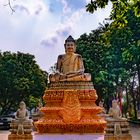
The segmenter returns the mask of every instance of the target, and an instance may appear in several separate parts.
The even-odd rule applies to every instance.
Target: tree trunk
[[[134,89],[134,84],[135,80],[134,82],[135,76],[134,74],[132,85],[131,88],[132,97],[133,99],[134,111],[134,118],[137,119],[137,115],[136,102],[135,94]]]
[[[128,92],[127,87],[125,88],[126,92],[126,107],[127,111],[125,112],[128,112],[129,104]]]
[[[138,93],[140,96],[140,64],[137,64],[138,77],[138,86],[139,84],[138,89]]]

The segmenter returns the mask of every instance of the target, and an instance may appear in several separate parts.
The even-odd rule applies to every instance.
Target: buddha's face
[[[76,51],[75,50],[76,47],[74,42],[67,42],[65,45],[65,50],[67,54],[72,54]]]
[[[99,106],[102,107],[103,107],[103,103],[101,102],[99,102]]]
[[[115,101],[113,102],[112,103],[112,107],[115,108],[118,106],[117,102]]]
[[[25,109],[26,107],[27,106],[23,103],[20,103],[19,107],[21,108],[19,109]]]

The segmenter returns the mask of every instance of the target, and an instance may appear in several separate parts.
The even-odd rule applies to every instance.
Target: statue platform
[[[132,138],[131,134],[122,134],[117,136],[113,135],[105,135],[105,139],[103,140],[132,140]]]
[[[12,133],[8,135],[8,140],[32,140],[33,138],[32,133],[31,135],[32,131],[32,126],[33,126],[31,122],[32,121],[27,121],[23,122],[22,126],[23,124],[23,131],[22,129],[23,133],[22,135],[21,131],[18,135],[17,133],[18,129],[18,124],[13,121],[12,122],[10,125],[11,127],[10,132]]]
[[[105,140],[132,140],[132,137],[130,133],[129,132],[130,128],[129,130],[129,124],[127,120],[128,119],[123,118],[117,119],[110,118],[106,118],[107,122],[106,134],[105,135]]]
[[[106,121],[101,117],[97,115],[102,111],[102,108],[98,107],[95,103],[97,99],[97,95],[93,85],[92,82],[87,82],[83,81],[81,82],[54,82],[50,83],[49,87],[45,92],[43,98],[46,104],[45,106],[40,109],[44,114],[44,116],[36,122],[35,123],[36,128],[39,133],[102,133],[103,135],[106,124]]]
[[[32,120],[28,119],[28,112],[26,108],[26,105],[22,100],[19,105],[19,109],[17,111],[15,116],[17,117],[11,121],[10,125],[11,129],[10,130],[11,134],[8,135],[8,140],[32,140],[32,137],[33,139],[31,132],[32,134],[32,126],[33,128]]]
[[[33,140],[33,138],[32,134],[25,134],[21,135],[13,134],[9,134],[8,136],[8,140]]]
[[[43,135],[37,134],[34,135],[34,140],[104,140],[104,135],[102,134],[52,134],[54,135],[50,134],[46,134],[48,135],[42,134]]]

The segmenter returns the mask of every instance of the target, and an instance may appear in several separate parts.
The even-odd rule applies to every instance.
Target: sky
[[[8,3],[8,0],[0,0],[0,52],[8,51],[15,52],[19,51],[25,53],[29,53],[34,55],[35,59],[42,70],[49,71],[50,67],[54,65],[57,60],[57,56],[64,53],[64,42],[67,37],[71,34],[77,40],[81,35],[85,33],[89,33],[93,30],[99,27],[99,23],[103,23],[104,19],[109,17],[111,9],[111,3],[104,9],[99,9],[93,14],[86,12],[85,5],[91,0],[11,0],[11,5],[15,11],[12,15],[11,9],[7,6],[3,6]]]

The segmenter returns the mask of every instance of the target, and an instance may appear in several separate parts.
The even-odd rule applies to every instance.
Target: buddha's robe
[[[81,56],[82,55],[76,54],[75,53],[71,55],[66,54],[62,55],[59,55],[58,58],[56,67],[57,73],[53,75],[50,75],[50,81],[56,81],[54,82],[59,81],[90,81],[91,79],[91,78],[90,74],[86,73],[84,73],[84,69],[83,60]]]

